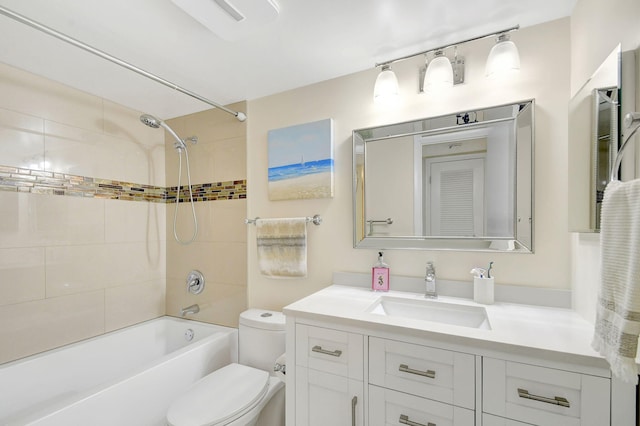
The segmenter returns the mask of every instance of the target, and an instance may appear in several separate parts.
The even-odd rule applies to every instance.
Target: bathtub
[[[0,365],[0,425],[56,425],[73,426],[80,425],[139,426],[165,425],[165,414],[171,402],[201,377],[231,362],[236,362],[238,338],[237,329],[168,317],[162,317],[153,320],[16,361]]]

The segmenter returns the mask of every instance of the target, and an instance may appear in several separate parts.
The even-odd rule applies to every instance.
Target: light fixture
[[[398,81],[396,75],[391,69],[390,65],[383,65],[380,73],[376,79],[374,90],[374,102],[379,103],[388,103],[393,101],[398,98]]]
[[[518,49],[512,41],[507,33],[502,33],[496,38],[496,43],[492,48],[489,54],[486,64],[485,75],[488,77],[492,77],[506,73],[520,70],[520,61]]]
[[[509,38],[508,33],[519,29],[519,25],[496,32],[476,37],[459,42],[439,47],[376,64],[376,68],[381,66],[381,71],[376,80],[374,91],[374,100],[378,102],[398,97],[398,80],[389,66],[393,63],[434,52],[434,57],[427,66],[420,69],[419,92],[437,92],[464,82],[464,58],[457,55],[457,46],[469,42],[493,36],[497,36],[496,44],[492,49],[488,58],[485,72],[488,76],[497,74],[502,69],[516,70],[520,68],[519,54],[515,45]],[[454,46],[456,52],[451,60],[445,55],[444,50]]]
[[[435,51],[435,57],[429,62],[425,73],[423,86],[425,91],[430,92],[442,91],[453,86],[453,69],[450,61],[444,54],[442,50]]]

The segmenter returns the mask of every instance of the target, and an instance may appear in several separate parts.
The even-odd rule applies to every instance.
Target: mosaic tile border
[[[176,203],[178,187],[163,187],[59,173],[0,165],[0,191],[70,196],[106,199],[114,199],[132,201],[142,201],[164,203]],[[191,185],[194,201],[209,201],[235,199],[246,199],[247,191],[246,179],[220,182]],[[189,190],[183,186],[179,196],[180,202],[189,201]]]

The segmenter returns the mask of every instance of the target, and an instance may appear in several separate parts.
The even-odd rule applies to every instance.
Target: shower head
[[[140,121],[144,124],[150,127],[155,128],[159,128],[161,125],[162,121],[148,114],[144,114],[140,116]]]
[[[152,128],[156,129],[162,127],[169,133],[171,134],[176,141],[176,143],[174,143],[174,147],[179,150],[182,149],[186,149],[186,146],[184,142],[175,132],[172,128],[163,121],[154,117],[154,116],[148,114],[144,114],[140,116],[140,121],[144,124]]]

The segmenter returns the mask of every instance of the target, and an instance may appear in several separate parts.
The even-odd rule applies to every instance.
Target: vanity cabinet
[[[296,396],[295,419],[295,426],[364,426],[364,385],[363,381],[364,343],[364,335],[325,328],[297,324],[295,328],[296,332],[295,351],[295,392]]]
[[[429,426],[594,426],[622,425],[612,420],[611,401],[617,399],[613,393],[611,381],[604,371],[581,368],[565,362],[558,364],[545,359],[518,356],[469,346],[436,341],[419,337],[379,331],[374,327],[353,327],[322,321],[307,321],[303,318],[288,317],[294,323],[288,329],[296,335],[288,337],[288,357],[295,358],[295,367],[288,370],[287,426],[386,426],[390,425]]]
[[[610,382],[608,378],[593,376],[579,373],[485,357],[483,361],[483,412],[504,418],[519,421],[529,424],[551,426],[608,425],[610,421]]]

